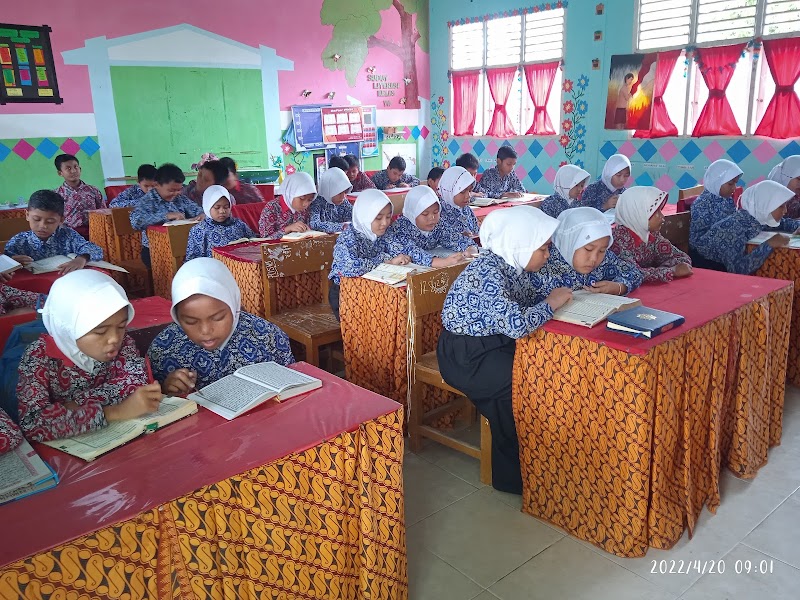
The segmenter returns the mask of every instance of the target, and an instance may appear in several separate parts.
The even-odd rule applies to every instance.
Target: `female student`
[[[684,277],[692,275],[691,262],[689,256],[677,248],[659,232],[664,222],[662,209],[667,200],[667,194],[656,187],[635,186],[628,189],[621,194],[616,207],[614,239],[611,249],[618,257],[639,267],[644,276],[644,283],[668,282],[677,277]]]
[[[358,158],[354,155],[344,155],[344,159],[347,163],[348,167],[345,172],[353,186],[352,191],[355,192],[359,192],[368,189],[374,189],[375,185],[371,179],[364,173],[359,170],[359,163]]]
[[[571,205],[579,200],[590,175],[587,171],[575,165],[567,164],[559,168],[554,180],[554,193],[546,198],[541,205],[541,210],[553,218],[557,218],[561,212],[568,209]]]
[[[729,216],[712,225],[696,243],[695,249],[702,258],[722,264],[729,273],[750,274],[756,271],[767,259],[774,248],[787,245],[788,240],[787,236],[775,235],[759,245],[751,252],[747,252],[747,241],[760,233],[766,228],[778,227],[786,211],[786,204],[793,196],[792,191],[775,181],[765,180],[747,188],[742,196],[742,208]]]
[[[45,295],[24,290],[20,290],[3,283],[5,277],[0,273],[0,316],[5,315],[18,314],[28,312],[33,312],[37,307],[46,297]]]
[[[695,200],[690,207],[691,216],[689,241],[691,254],[700,239],[712,225],[731,215],[737,210],[732,197],[738,180],[743,172],[736,164],[727,160],[721,159],[712,163],[707,169],[703,178],[704,190]],[[692,255],[693,262],[699,267],[703,267],[702,260],[698,263]]]
[[[469,205],[471,193],[475,186],[475,179],[465,168],[456,166],[446,169],[439,182],[439,193],[444,201],[441,218],[443,222],[443,226],[461,233],[475,235],[479,234],[479,225],[476,217]]]
[[[259,225],[259,230],[262,237],[270,239],[281,239],[286,233],[295,232],[304,232],[309,230],[310,212],[310,206],[316,195],[316,187],[310,175],[304,172],[299,171],[287,176],[280,188],[281,197],[268,201],[260,216]]]
[[[788,157],[772,169],[769,174],[769,179],[777,182],[789,188],[795,195],[787,204],[787,217],[791,219],[800,219],[800,155],[793,155]]]
[[[201,389],[245,365],[270,361],[286,366],[294,362],[287,335],[273,324],[261,318],[242,311],[240,290],[233,276],[224,264],[214,259],[202,257],[186,263],[178,270],[172,282],[172,317],[174,321],[155,338],[148,351],[155,379],[161,383],[161,388],[165,394],[182,395]]]
[[[47,333],[29,345],[20,361],[17,394],[21,430],[29,440],[46,441],[69,437],[104,427],[110,422],[135,418],[157,410],[162,397],[159,385],[149,383],[144,359],[140,356],[133,341],[125,332],[135,313],[123,289],[107,275],[95,270],[80,270],[63,276],[53,284],[42,313]]]
[[[404,254],[392,254],[387,232],[391,222],[393,208],[389,199],[382,191],[375,189],[362,192],[353,206],[352,224],[340,235],[335,244],[330,274],[329,301],[335,316],[339,321],[339,288],[342,277],[358,277],[370,271],[384,262],[397,265],[408,264],[411,258]]]
[[[604,211],[608,210],[616,206],[618,196],[625,190],[625,186],[631,175],[631,164],[628,158],[621,154],[614,154],[606,161],[599,179],[585,188],[576,206],[589,207]]]
[[[239,219],[231,216],[232,196],[226,188],[220,185],[211,185],[204,191],[202,204],[206,218],[192,228],[189,234],[185,262],[201,256],[210,257],[213,248],[227,245],[238,239],[256,237],[254,233],[249,226]]]
[[[342,232],[346,224],[352,220],[352,205],[346,197],[353,187],[345,172],[335,167],[327,170],[321,175],[319,194],[311,204],[310,213],[310,229],[330,233]]]
[[[560,285],[575,290],[582,289],[593,292],[617,295],[625,295],[640,286],[644,277],[636,265],[624,261],[608,250],[612,242],[612,232],[611,227],[604,215],[595,209],[587,207],[579,207],[563,211],[558,218],[560,225],[554,237],[554,245],[546,265],[537,273],[532,274],[536,287],[546,290]]]
[[[484,221],[480,236],[484,252],[458,276],[447,294],[442,313],[443,328],[438,342],[437,355],[442,378],[449,384],[463,392],[489,422],[492,435],[492,486],[499,490],[519,494],[522,490],[518,442],[512,408],[511,380],[516,340],[529,334],[549,320],[555,311],[572,298],[571,290],[553,285],[547,293],[534,285],[529,275],[539,270],[547,261],[551,236],[558,226],[558,222],[534,207],[520,206],[490,213]]]
[[[0,410],[0,455],[12,450],[21,444],[23,436],[16,424],[13,421],[1,408]]]

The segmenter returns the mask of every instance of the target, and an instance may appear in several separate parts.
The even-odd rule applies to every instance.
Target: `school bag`
[[[19,377],[18,368],[22,357],[29,344],[37,340],[42,333],[47,333],[46,329],[41,318],[15,326],[5,345],[0,362],[0,372],[2,376],[2,388],[0,388],[0,406],[10,417],[15,423],[19,424],[18,413],[18,407],[16,390]]]

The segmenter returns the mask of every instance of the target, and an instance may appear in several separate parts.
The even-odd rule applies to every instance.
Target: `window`
[[[560,125],[561,91],[562,74],[559,68],[534,68],[529,65],[557,65],[564,54],[565,9],[559,8],[539,12],[485,20],[481,22],[452,26],[450,30],[450,61],[452,85],[453,131],[455,135],[491,135],[502,137],[517,135],[554,135]],[[496,109],[496,104],[503,107],[500,115]],[[548,83],[550,92],[547,96]]]

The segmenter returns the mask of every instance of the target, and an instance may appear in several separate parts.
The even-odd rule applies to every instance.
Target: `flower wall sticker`
[[[445,99],[441,95],[437,98],[431,101],[431,113],[430,120],[432,131],[432,145],[431,149],[432,157],[432,166],[443,167],[446,162],[449,168],[449,160],[444,160],[449,154],[449,149],[445,144],[451,135],[446,127],[447,119],[443,109]]]
[[[574,81],[570,79],[564,79],[562,86],[564,97],[562,108],[564,115],[564,119],[561,124],[561,134],[559,138],[559,143],[564,149],[567,160],[561,164],[571,163],[581,167],[585,166],[583,161],[575,156],[586,152],[585,136],[587,131],[584,123],[588,110],[588,103],[584,98],[589,82],[589,76],[582,74]]]

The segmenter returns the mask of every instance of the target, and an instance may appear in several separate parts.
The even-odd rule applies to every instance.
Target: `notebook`
[[[559,321],[575,324],[591,328],[603,321],[611,315],[619,311],[624,311],[641,305],[641,301],[637,299],[607,294],[595,293],[583,290],[575,290],[572,300],[554,312],[553,319]]]
[[[0,253],[0,273],[10,273],[22,268],[22,264],[15,260],[9,256]]]
[[[670,330],[684,323],[685,319],[683,316],[642,306],[632,310],[626,310],[609,316],[607,322],[607,329],[638,337],[651,338]]]
[[[487,207],[492,205],[496,205],[503,204],[508,202],[513,199],[507,198],[499,198],[477,197],[473,197],[470,202],[471,206],[476,208]]]
[[[28,264],[25,268],[34,274],[38,274],[54,272],[58,271],[62,265],[77,257],[77,255],[73,253],[66,255],[58,255],[38,260]],[[85,264],[88,266],[127,273],[128,271],[121,267],[105,261],[90,261]]]
[[[767,241],[777,234],[788,238],[788,242],[787,247],[792,248],[800,248],[800,235],[793,235],[786,233],[769,231],[764,231],[747,241],[748,243],[761,245],[760,244]]]
[[[383,263],[374,269],[361,276],[364,278],[380,282],[391,286],[400,287],[405,284],[405,281],[408,274],[414,272],[424,272],[433,270],[429,267],[412,263],[405,265],[392,265],[387,263]]]
[[[0,456],[0,505],[15,500],[55,487],[59,481],[58,476],[46,462],[42,460],[27,441],[23,440],[20,446],[15,449]]]

